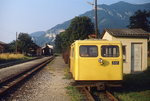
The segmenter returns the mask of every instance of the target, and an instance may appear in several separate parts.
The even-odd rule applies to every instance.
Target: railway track
[[[113,96],[113,94],[112,94],[108,91],[107,90],[101,91],[92,91],[94,92],[90,91],[89,90],[89,89],[85,87],[82,87],[82,91],[87,97],[88,101],[120,101],[118,99]]]
[[[0,97],[4,95],[7,91],[16,85],[30,75],[46,65],[47,64],[54,59],[54,56],[45,60],[40,63],[39,62],[37,66],[37,63],[35,66],[35,64],[30,68],[29,69],[17,74],[14,75],[16,76],[8,75],[7,78],[1,79],[0,77]]]
[[[72,82],[71,85],[76,87],[79,91],[81,91],[82,94],[86,96],[88,101],[119,101],[116,97],[115,99],[115,95],[114,97],[113,94],[106,89],[108,89],[112,87],[112,88],[115,87],[119,87],[119,88],[123,86],[121,84],[113,83],[107,83],[107,84],[103,82],[90,82],[82,81],[80,82]]]
[[[40,57],[36,57],[32,59],[24,60],[13,61],[11,62],[0,64],[0,69],[4,68],[15,65],[27,62],[31,61],[42,58],[41,55]]]

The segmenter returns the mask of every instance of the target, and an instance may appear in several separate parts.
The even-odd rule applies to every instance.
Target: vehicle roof
[[[96,43],[94,44],[99,43],[122,43],[119,41],[114,41],[102,40],[77,40],[73,43],[82,43],[80,44],[85,43]]]
[[[104,40],[100,39],[96,39],[90,40],[92,39],[87,39],[85,40],[77,40],[73,43],[72,43],[71,47],[72,46],[76,44],[102,44],[106,43],[115,44],[121,44],[121,42],[119,41],[110,41],[106,40],[102,39]]]

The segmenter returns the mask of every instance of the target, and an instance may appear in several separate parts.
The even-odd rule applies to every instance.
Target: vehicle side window
[[[71,51],[71,57],[74,57],[74,48],[72,48]]]
[[[98,55],[98,50],[97,46],[93,46],[83,45],[81,46],[80,47],[80,56],[83,57],[97,57]]]
[[[101,47],[101,56],[104,57],[119,57],[119,47],[115,45],[104,45],[102,46]]]

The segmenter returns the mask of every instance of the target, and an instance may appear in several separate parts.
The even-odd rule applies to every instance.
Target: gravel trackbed
[[[44,68],[28,80],[20,87],[19,86],[16,92],[15,90],[15,92],[5,99],[0,99],[0,100],[5,101],[71,101],[71,100],[70,96],[67,95],[65,87],[68,86],[71,81],[66,79],[62,79],[64,78],[65,68],[67,68],[67,66],[64,62],[61,56],[57,56],[52,62],[52,63]]]

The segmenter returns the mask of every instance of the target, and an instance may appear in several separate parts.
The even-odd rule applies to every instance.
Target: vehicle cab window
[[[85,45],[81,45],[80,48],[80,56],[83,57],[97,57],[98,55],[98,50],[97,46],[93,46]]]
[[[101,47],[101,56],[104,57],[119,57],[119,47],[116,45],[104,45],[102,46]]]

